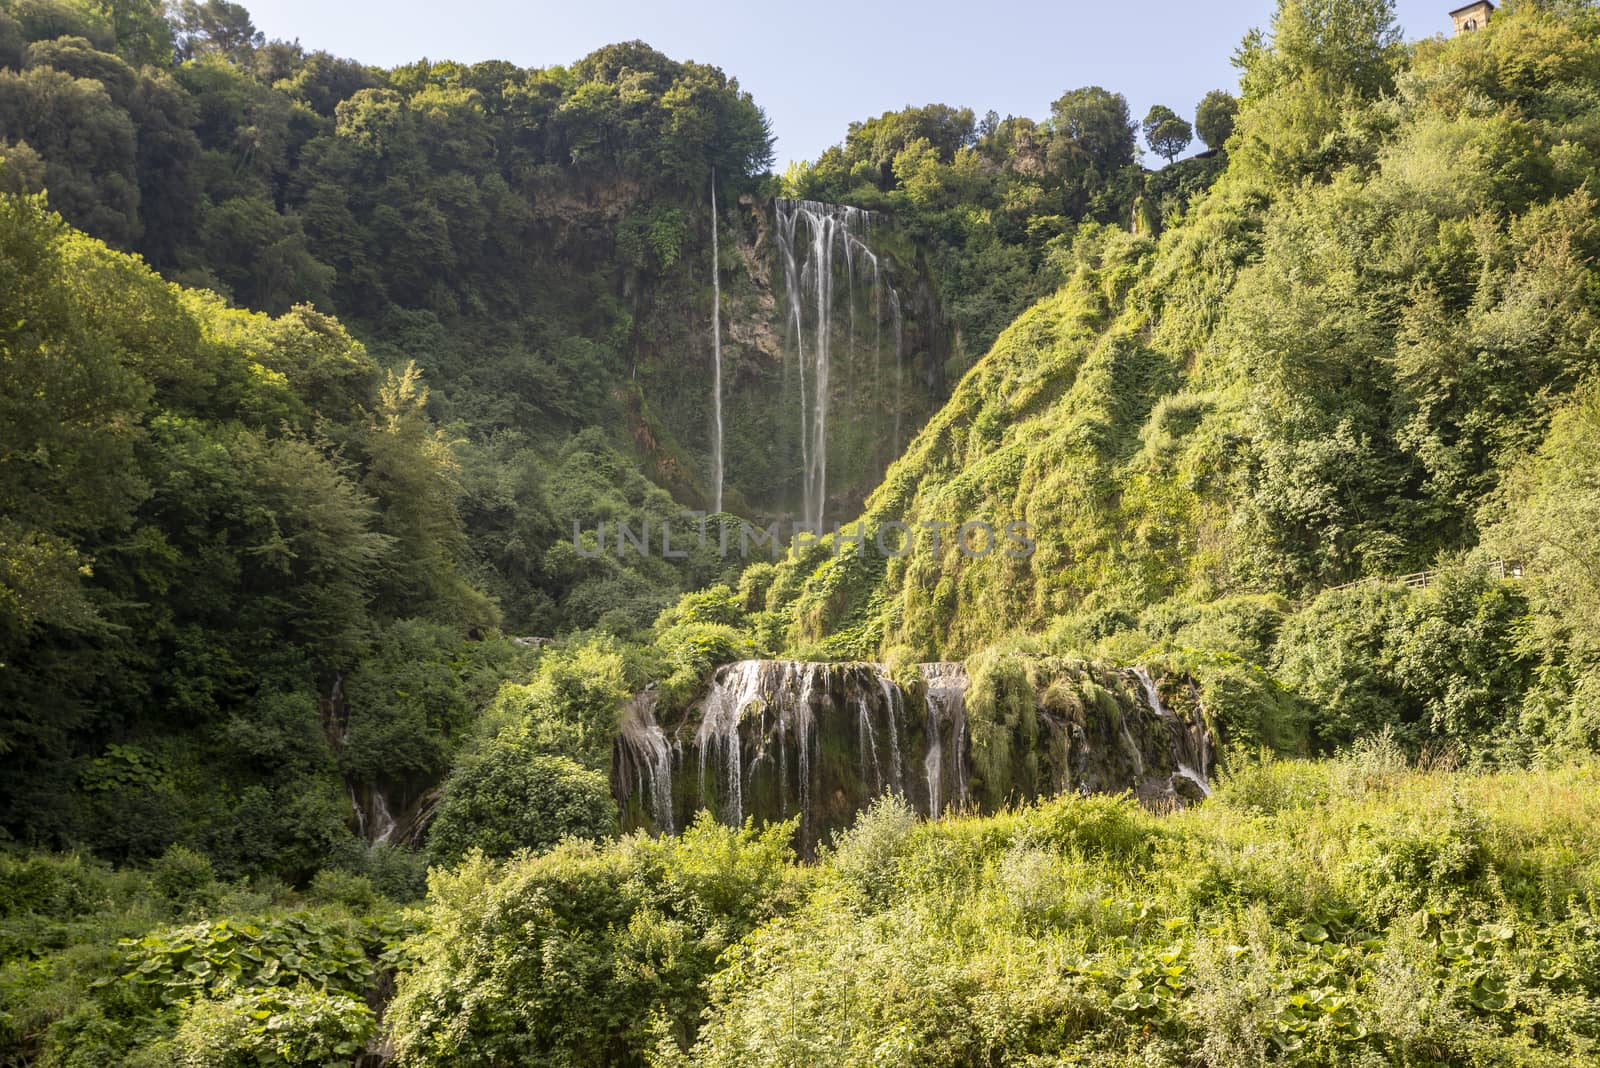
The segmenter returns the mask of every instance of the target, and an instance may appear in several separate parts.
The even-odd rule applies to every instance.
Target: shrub
[[[479,744],[507,725],[520,724],[528,730],[542,751],[560,754],[588,767],[601,768],[609,766],[611,742],[617,726],[618,708],[630,693],[623,655],[611,639],[595,639],[573,650],[558,650],[545,653],[532,680],[525,684],[505,683],[480,720]],[[470,762],[479,755],[468,750],[465,759]]]
[[[508,857],[518,850],[546,850],[565,837],[600,839],[616,832],[617,814],[606,777],[565,757],[542,752],[525,726],[503,730],[484,750],[463,764],[448,781],[428,839],[431,852],[442,860],[455,860],[476,848],[493,857]]]
[[[185,1008],[173,1044],[176,1065],[185,1068],[257,1068],[274,1065],[326,1068],[351,1068],[377,1027],[373,1011],[358,997],[302,986],[294,988],[247,989],[223,999],[198,999]]]
[[[157,893],[181,908],[190,908],[214,903],[219,891],[211,862],[208,857],[180,845],[173,845],[153,863],[151,870],[151,884]]]
[[[377,900],[377,894],[371,880],[364,875],[333,869],[326,869],[316,873],[306,893],[310,900],[321,904],[342,905],[354,911],[363,911],[372,908]]]
[[[886,795],[861,812],[852,826],[836,835],[824,861],[828,869],[865,901],[880,906],[888,900],[896,888],[897,863],[917,822],[916,814],[904,799],[893,795]]]
[[[652,1018],[681,1042],[693,1035],[705,1000],[704,984],[731,943],[794,905],[793,821],[764,828],[727,829],[704,814],[679,839],[633,836],[602,845],[569,841],[545,855],[498,864],[473,852],[457,869],[432,873],[425,929],[410,946],[419,965],[401,977],[389,1017],[398,1066],[448,1064],[466,1067],[555,1062],[569,1066],[638,1065],[652,1039]]]
[[[1096,795],[1088,797],[1064,796],[1042,803],[1028,814],[1029,840],[1057,851],[1093,858],[1112,858],[1124,862],[1142,862],[1150,858],[1157,835],[1148,818],[1131,798]]]

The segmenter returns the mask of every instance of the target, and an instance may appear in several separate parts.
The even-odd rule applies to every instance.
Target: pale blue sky
[[[769,4],[746,8],[694,0],[299,0],[243,0],[264,33],[385,67],[425,57],[470,62],[494,58],[534,67],[571,63],[604,43],[640,38],[674,58],[713,63],[738,79],[768,113],[777,136],[777,162],[812,157],[843,138],[848,122],[912,104],[940,103],[1042,118],[1052,100],[1069,88],[1095,83],[1125,94],[1137,119],[1154,103],[1167,104],[1188,118],[1204,92],[1237,84],[1229,58],[1246,30],[1268,23],[1275,0],[1212,0],[1189,4],[1142,2],[958,2],[935,0],[916,4],[818,0],[800,7]],[[1425,37],[1449,29],[1447,10],[1464,0],[1399,0],[1398,9],[1407,38]]]

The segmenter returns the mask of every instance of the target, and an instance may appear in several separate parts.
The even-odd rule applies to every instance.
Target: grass
[[[1550,1064],[1593,1059],[1600,1047],[1600,768],[1591,764],[1541,771],[1474,773],[1415,770],[1380,742],[1332,761],[1271,760],[1236,771],[1205,806],[1168,814],[1151,813],[1121,798],[1065,798],[988,817],[914,825],[881,808],[868,815],[821,863],[820,888],[805,907],[747,941],[715,986],[712,1014],[689,1058],[709,1065],[850,1064],[1202,1065],[1319,1064]]]

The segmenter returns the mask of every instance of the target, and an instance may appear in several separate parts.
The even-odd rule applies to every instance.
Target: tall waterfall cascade
[[[724,469],[724,429],[722,407],[721,298],[721,271],[716,183],[716,173],[713,167],[711,179],[710,205],[711,221],[713,299],[712,326],[713,349],[712,400],[713,425],[712,430],[712,462],[713,512],[723,511]]]
[[[883,663],[746,660],[717,667],[705,695],[671,723],[658,723],[655,692],[638,693],[624,708],[613,753],[613,787],[627,823],[671,834],[704,808],[725,824],[796,817],[799,847],[813,850],[879,796],[897,796],[924,817],[988,809],[1018,800],[1062,792],[1133,792],[1145,801],[1191,801],[1208,795],[1213,742],[1202,715],[1177,714],[1162,703],[1155,679],[1146,668],[1100,668],[1096,685],[1118,693],[1118,712],[1065,718],[1041,706],[1032,750],[1017,737],[1011,744],[1016,773],[1004,785],[983,782],[975,770],[968,673],[960,661],[917,664],[918,686],[902,686]]]
[[[787,328],[799,370],[799,418],[803,493],[802,520],[809,529],[821,531],[827,505],[828,422],[834,360],[835,318],[842,302],[845,313],[845,367],[855,368],[859,338],[856,320],[858,306],[866,299],[874,321],[873,344],[874,389],[881,388],[882,320],[886,315],[892,320],[896,371],[894,400],[896,452],[899,446],[900,381],[903,377],[903,326],[899,294],[889,280],[889,265],[869,241],[875,215],[860,208],[809,201],[778,199],[775,203],[776,238],[787,294]]]

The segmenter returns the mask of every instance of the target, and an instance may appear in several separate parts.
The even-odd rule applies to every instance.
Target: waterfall
[[[864,692],[857,697],[857,727],[859,738],[859,770],[861,779],[865,782],[869,756],[875,795],[882,793],[883,780],[868,693]]]
[[[928,736],[928,751],[923,764],[928,777],[929,816],[937,816],[942,812],[944,758],[941,726],[949,723],[953,753],[951,763],[955,792],[953,800],[964,808],[971,798],[966,753],[966,737],[967,731],[965,695],[969,679],[962,662],[932,662],[918,665],[926,684],[926,717]]]
[[[1146,703],[1166,726],[1172,739],[1178,774],[1196,784],[1204,796],[1209,797],[1212,792],[1206,775],[1211,759],[1211,744],[1210,735],[1203,721],[1192,726],[1180,720],[1162,702],[1150,672],[1144,666],[1136,666],[1132,670],[1140,685]]]
[[[652,821],[657,831],[667,834],[674,833],[672,790],[673,748],[657,723],[654,714],[657,698],[656,691],[643,691],[630,701],[621,720],[619,738],[632,760],[640,787],[646,792]]]
[[[897,458],[901,450],[902,395],[904,371],[903,358],[903,318],[898,293],[891,287],[889,293],[892,315],[895,356],[894,422],[893,443],[893,452]]]
[[[695,741],[699,754],[700,793],[703,800],[709,794],[706,777],[708,758],[714,763],[719,762],[717,786],[725,820],[737,826],[743,822],[743,787],[742,744],[739,732],[739,722],[745,710],[759,695],[762,661],[743,661],[720,668],[714,677],[712,686],[701,706],[701,719]]]
[[[900,743],[902,695],[901,691],[886,671],[880,671],[878,677],[884,694],[889,723],[889,735],[891,746],[891,782],[896,794],[903,797],[905,793],[904,776],[902,752]]]
[[[381,789],[374,787],[369,791],[370,804],[372,809],[372,833],[371,842],[376,845],[388,843],[398,828],[398,824],[390,810],[385,796]]]
[[[786,736],[792,733],[797,746],[798,798],[803,828],[809,818],[814,773],[812,755],[816,745],[816,719],[813,706],[819,681],[825,681],[829,664],[774,660],[747,660],[723,666],[715,672],[709,692],[700,705],[701,718],[695,741],[699,754],[702,799],[707,796],[707,767],[710,763],[721,800],[722,817],[731,824],[743,823],[745,781],[759,763],[771,760],[770,744],[777,744],[780,806],[787,812],[788,749]],[[746,767],[739,725],[749,715],[758,715],[761,728],[752,741],[752,759]]]
[[[711,179],[711,219],[713,298],[713,355],[712,400],[713,423],[712,454],[713,511],[721,513],[723,509],[724,464],[722,397],[722,364],[720,334],[720,258],[716,190],[716,171],[713,167]]]
[[[815,679],[819,669],[825,670],[825,665],[783,661],[783,679],[787,683],[798,670],[803,679],[798,701],[781,704],[778,725],[780,739],[786,727],[783,714],[787,710],[792,710],[791,719],[799,748],[798,765],[799,802],[802,834],[811,821],[812,779],[811,753],[815,738],[815,718],[812,706]]]
[[[353,785],[346,785],[357,824],[357,835],[364,843],[367,839],[368,823],[366,812],[361,804]]]
[[[1129,729],[1126,714],[1119,710],[1118,714],[1121,737],[1124,745],[1133,762],[1135,778],[1144,778],[1144,764],[1142,751]]]
[[[613,751],[613,787],[625,818],[665,833],[680,830],[691,813],[704,806],[727,824],[798,817],[797,849],[813,851],[885,792],[904,798],[929,818],[1005,802],[973,782],[967,671],[960,661],[917,664],[925,690],[922,742],[908,741],[918,722],[885,664],[748,660],[717,667],[703,699],[675,713],[683,718],[657,726],[663,713],[652,690],[635,696],[624,709]],[[1115,793],[1130,790],[1149,803],[1208,794],[1213,742],[1202,715],[1166,708],[1149,670],[1052,664],[1063,682],[1112,689],[1117,706],[1087,705],[1082,722],[1037,710],[1044,734],[1028,746],[1013,738],[1014,771],[1046,790]],[[364,805],[374,840],[400,840],[400,833],[417,822],[403,815],[398,831],[379,794]]]
[[[853,369],[856,343],[857,263],[871,268],[873,315],[878,317],[878,293],[885,271],[879,257],[865,239],[874,216],[858,208],[816,202],[779,199],[775,202],[776,236],[783,267],[788,306],[786,318],[795,349],[799,373],[799,411],[804,525],[815,531],[821,531],[827,503],[828,423],[833,355],[834,313],[840,295],[847,302],[846,367]],[[895,313],[897,345],[901,332],[898,295],[890,284],[890,303]],[[836,289],[837,276],[843,274],[843,291]]]

